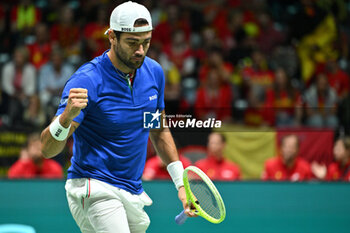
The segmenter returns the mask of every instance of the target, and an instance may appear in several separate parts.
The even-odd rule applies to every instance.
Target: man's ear
[[[110,38],[108,38],[111,44],[111,45],[115,45],[117,41],[117,39],[115,33],[114,34],[113,30],[109,30],[108,33],[108,37]]]

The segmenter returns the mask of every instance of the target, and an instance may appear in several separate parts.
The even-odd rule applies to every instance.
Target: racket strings
[[[216,199],[209,186],[204,182],[200,176],[193,172],[189,171],[187,175],[188,175],[188,179],[190,187],[191,190],[193,194],[198,201],[200,206],[204,212],[205,212],[210,216],[216,219],[220,219],[221,217],[221,212],[216,200]]]
[[[191,191],[197,199],[202,209],[209,215],[214,218],[219,219],[221,215],[218,206],[217,206],[215,197],[210,190],[206,183],[201,180],[200,177],[196,177],[196,179],[192,179],[190,182]]]

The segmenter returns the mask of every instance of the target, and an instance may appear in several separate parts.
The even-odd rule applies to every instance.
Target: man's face
[[[31,142],[30,142],[28,146],[28,154],[29,154],[31,159],[35,162],[42,159],[41,146],[41,142],[40,140],[36,140]]]
[[[290,163],[294,160],[298,153],[298,141],[297,137],[293,136],[289,136],[285,138],[284,139],[281,146],[281,151],[283,160],[285,164],[289,164]]]
[[[35,33],[36,35],[37,41],[42,43],[47,41],[48,30],[46,25],[42,24],[38,24],[35,29]]]
[[[14,57],[14,61],[17,66],[22,66],[24,65],[26,61],[25,56],[22,51],[17,50],[16,52],[15,50]]]
[[[148,32],[132,33],[122,33],[119,40],[117,42],[116,46],[114,47],[117,58],[126,65],[129,69],[137,69],[142,65],[150,45],[151,38],[152,34],[152,30]]]
[[[346,149],[342,140],[337,140],[334,146],[333,151],[334,156],[336,161],[342,161],[347,157],[346,150]]]
[[[319,74],[317,78],[317,88],[319,91],[323,91],[327,90],[328,86],[328,79],[326,75],[324,74]]]
[[[60,69],[62,65],[63,61],[63,59],[61,55],[57,53],[53,53],[51,59],[53,64],[56,69]]]
[[[218,159],[221,159],[223,156],[223,152],[225,145],[225,144],[222,140],[221,136],[220,135],[216,133],[212,133],[209,137],[208,142],[208,146],[207,144],[208,149],[208,153],[214,156]]]

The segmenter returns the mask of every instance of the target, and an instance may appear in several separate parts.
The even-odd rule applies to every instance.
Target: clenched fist
[[[88,102],[88,93],[87,89],[81,88],[72,88],[70,90],[67,102],[67,105],[62,115],[64,115],[66,119],[71,121],[72,120],[81,113],[79,112],[86,107]]]

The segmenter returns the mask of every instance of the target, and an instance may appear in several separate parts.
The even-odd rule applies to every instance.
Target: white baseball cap
[[[152,30],[152,21],[150,13],[145,6],[131,1],[129,1],[119,5],[115,8],[111,14],[110,19],[110,28],[104,33],[107,35],[109,30],[113,30],[123,32],[144,32]],[[145,19],[149,24],[144,26],[134,27],[135,21],[140,18]]]

